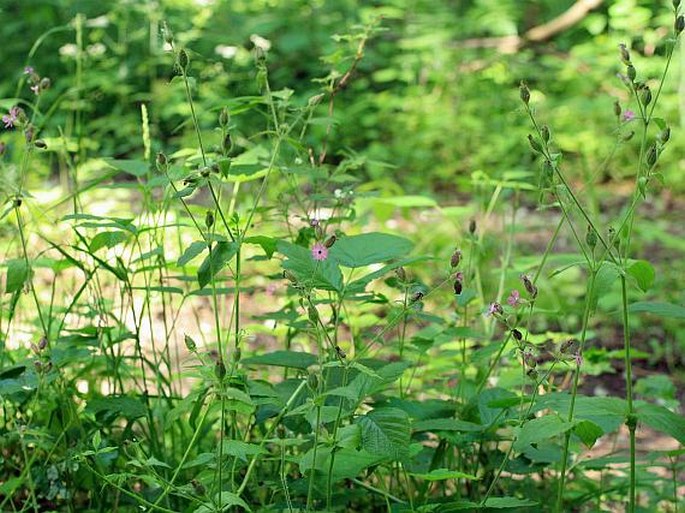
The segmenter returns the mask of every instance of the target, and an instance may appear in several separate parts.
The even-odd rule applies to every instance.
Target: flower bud
[[[331,248],[335,243],[337,239],[336,235],[332,235],[324,242],[324,246],[327,248]]]
[[[538,141],[534,139],[532,135],[530,133],[528,136],[528,140],[530,145],[533,150],[534,151],[538,153],[542,153],[543,151],[542,147]]]
[[[476,226],[476,221],[475,219],[471,219],[469,223],[469,233],[472,235],[474,235],[476,231],[477,225]]]
[[[460,295],[463,291],[463,287],[462,280],[458,278],[454,281],[453,288],[454,292],[456,295]]]
[[[221,109],[219,116],[219,125],[222,127],[227,127],[230,121],[230,115],[228,109],[225,107]]]
[[[645,87],[642,92],[640,98],[642,103],[645,107],[649,105],[651,103],[652,99],[652,95],[651,91],[649,87]]]
[[[615,113],[616,117],[620,117],[622,110],[620,103],[616,100],[613,105],[614,115]]]
[[[462,253],[459,249],[455,250],[451,257],[450,262],[450,266],[453,268],[457,267],[461,261]]]
[[[529,378],[535,381],[536,381],[538,377],[538,373],[536,369],[534,368],[530,368],[526,373]]]
[[[346,354],[340,347],[336,345],[335,347],[336,355],[342,359],[345,359],[347,355]]]
[[[400,281],[405,282],[407,279],[407,277],[405,269],[401,266],[399,267],[394,270],[396,276]]]
[[[631,60],[630,59],[630,54],[625,44],[621,43],[620,45],[619,43],[619,49],[622,62],[626,65],[629,65]]]
[[[671,131],[670,127],[666,127],[658,134],[658,138],[661,143],[663,144],[667,143],[670,139]]]
[[[410,302],[413,303],[420,301],[424,297],[424,293],[421,291],[417,291],[413,293],[410,299]]]
[[[635,67],[631,64],[629,64],[626,69],[626,74],[628,78],[633,83],[636,77],[636,71]]]
[[[554,178],[554,169],[552,164],[549,160],[545,160],[543,164],[542,173],[542,187],[545,188],[549,187],[553,184]]]
[[[292,284],[296,284],[297,283],[297,279],[295,275],[290,271],[288,270],[284,270],[283,273],[283,277],[289,280]]]
[[[537,361],[536,357],[530,349],[526,349],[523,353],[523,359],[526,366],[532,369],[536,367],[537,365]]]
[[[214,223],[215,220],[214,215],[212,211],[208,210],[206,213],[205,218],[205,224],[208,229],[212,227]]]
[[[561,344],[560,349],[560,354],[564,354],[568,353],[571,348],[575,345],[576,341],[575,339],[569,339],[567,340]]]
[[[549,127],[547,125],[543,125],[541,128],[540,133],[541,131],[541,136],[544,142],[547,143],[549,142],[551,136]]]
[[[162,25],[162,30],[164,39],[167,44],[172,45],[173,45],[174,38],[173,40],[173,34],[169,27],[168,26],[168,25],[165,20]]]
[[[35,146],[40,149],[47,149],[47,145],[44,140],[40,139],[37,139],[34,143]]]
[[[179,51],[177,58],[177,62],[180,68],[184,73],[185,74],[187,70],[189,63],[189,57],[185,49],[181,48]]]
[[[230,133],[227,132],[223,138],[222,143],[221,141],[222,148],[221,148],[224,155],[226,155],[229,153],[233,146],[232,138],[230,134]]]
[[[685,28],[685,18],[682,14],[676,18],[674,26],[675,31],[676,35],[679,35]]]
[[[533,284],[527,275],[523,274],[521,276],[524,286],[526,290],[533,299],[537,297],[538,291],[537,287]]]
[[[223,380],[226,375],[226,368],[224,363],[222,359],[220,358],[216,361],[215,368],[215,373],[216,377],[220,380]]]
[[[521,341],[523,337],[521,332],[517,329],[514,329],[510,331],[515,340],[520,341]]]
[[[622,141],[625,142],[629,141],[633,137],[635,133],[634,131],[631,131],[627,133],[622,135],[621,138]]]
[[[674,9],[676,12],[678,11],[680,6],[681,0],[672,0],[672,4]]]
[[[44,91],[50,88],[51,84],[51,80],[47,77],[45,77],[41,79],[39,83],[39,87],[40,91]]]
[[[312,305],[310,304],[308,307],[308,315],[309,319],[313,324],[317,324],[319,320],[319,317],[317,309]]]
[[[195,341],[189,335],[185,334],[184,337],[184,341],[187,349],[191,352],[195,352],[197,347]]]
[[[587,229],[586,238],[586,242],[590,248],[594,250],[596,246],[598,239],[597,235],[595,231],[592,227],[593,226],[588,225]]]
[[[530,98],[530,92],[525,82],[521,81],[519,88],[520,97],[523,102],[527,105],[528,105]]]
[[[646,160],[649,167],[651,167],[655,165],[657,161],[658,157],[658,151],[655,145],[652,145],[649,149],[647,155]]]
[[[168,162],[167,158],[165,154],[161,152],[158,152],[156,158],[156,166],[158,170],[158,171],[162,172],[166,171],[167,166]]]

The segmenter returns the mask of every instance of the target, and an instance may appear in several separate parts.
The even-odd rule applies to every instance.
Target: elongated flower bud
[[[635,67],[631,64],[629,64],[626,69],[626,75],[632,83],[633,81],[634,83],[636,76],[636,71]]]
[[[630,56],[630,54],[625,44],[622,43],[619,45],[619,49],[622,62],[626,65],[629,65],[631,61]]]
[[[652,95],[651,91],[648,86],[643,89],[643,90],[640,98],[642,103],[645,107],[649,105],[651,103],[652,99]]]
[[[472,235],[474,235],[476,231],[477,228],[476,221],[475,219],[471,219],[469,225],[469,233]]]
[[[331,248],[334,245],[337,240],[337,239],[336,235],[332,235],[324,242],[324,246],[327,248]]]
[[[551,135],[549,127],[547,125],[543,125],[540,130],[542,138],[545,143],[548,143],[550,139]]]
[[[537,297],[538,291],[537,287],[534,285],[527,275],[523,274],[524,275],[520,275],[526,290],[533,299]]]
[[[216,361],[215,368],[215,373],[216,377],[220,380],[223,380],[226,375],[226,368],[224,363],[222,359],[220,358]]]
[[[670,127],[667,127],[659,133],[658,137],[659,141],[663,144],[667,143],[670,139],[671,131]]]
[[[674,26],[675,31],[676,35],[679,35],[685,28],[685,18],[682,14],[676,18]]]
[[[543,151],[542,147],[538,141],[534,139],[532,135],[530,133],[528,136],[528,140],[530,145],[533,150],[534,151],[538,153],[542,153]]]
[[[520,97],[523,102],[524,102],[527,106],[530,100],[530,92],[525,82],[521,81],[519,88]]]
[[[648,165],[651,167],[655,165],[658,159],[658,151],[655,145],[654,145],[649,148],[646,159]]]
[[[206,213],[205,218],[205,224],[208,229],[212,227],[214,223],[215,220],[213,212],[208,210]]]
[[[219,125],[222,127],[227,127],[230,121],[230,115],[228,109],[225,107],[221,109],[219,116]]]
[[[186,72],[189,64],[189,57],[185,49],[181,48],[179,51],[177,59],[178,64],[181,69],[184,73]]]
[[[519,329],[514,329],[510,331],[515,340],[520,341],[522,340],[523,336]]]
[[[192,337],[186,334],[184,337],[184,341],[187,349],[191,352],[195,352],[197,347],[195,342]]]
[[[614,115],[615,113],[616,117],[620,117],[622,110],[620,103],[616,100],[613,105]]]
[[[597,235],[595,231],[592,227],[593,226],[588,225],[587,229],[586,238],[586,242],[591,249],[595,249],[598,239]]]

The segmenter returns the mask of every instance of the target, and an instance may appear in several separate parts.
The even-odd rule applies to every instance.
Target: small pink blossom
[[[496,302],[494,302],[489,305],[487,312],[487,316],[492,316],[498,314],[500,315],[503,314],[503,310],[501,305]]]
[[[518,290],[512,290],[511,293],[507,299],[507,303],[511,306],[515,308],[520,305],[520,294]]]
[[[33,67],[31,66],[26,66],[24,69],[23,73],[26,75],[30,75],[34,73],[35,71]]]
[[[623,112],[622,117],[623,121],[625,122],[629,122],[635,119],[635,115],[634,111],[628,109]]]
[[[576,365],[577,367],[581,367],[583,364],[583,358],[581,353],[580,352],[576,352],[573,357]]]
[[[311,252],[314,260],[319,261],[323,261],[327,259],[328,255],[328,249],[323,243],[317,242],[312,248]]]
[[[2,121],[6,129],[13,128],[18,120],[21,111],[19,107],[15,106],[10,109],[9,114],[2,116]]]

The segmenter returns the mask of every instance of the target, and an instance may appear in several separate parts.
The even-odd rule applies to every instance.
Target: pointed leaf
[[[394,459],[400,459],[408,455],[410,440],[410,428],[408,415],[402,410],[395,408],[383,408],[373,410],[357,420],[362,430],[362,447],[371,454],[382,455]]]
[[[405,256],[413,248],[413,243],[407,239],[394,235],[382,233],[368,233],[359,235],[344,237],[338,240],[331,249],[330,253],[342,266],[356,268]]]
[[[209,254],[203,262],[198,271],[197,275],[200,288],[202,288],[206,285],[211,282],[212,278],[235,256],[238,250],[238,245],[234,242],[222,242],[215,243]]]
[[[202,241],[196,241],[187,247],[177,262],[177,266],[184,266],[204,251],[208,246],[206,242]]]

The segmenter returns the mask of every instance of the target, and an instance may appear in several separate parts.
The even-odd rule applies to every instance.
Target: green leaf
[[[118,417],[123,417],[131,420],[145,416],[146,412],[145,405],[137,398],[126,396],[107,396],[109,397],[95,398],[90,400],[87,404],[86,411],[96,415],[103,412],[108,412],[114,414]]]
[[[204,251],[208,246],[206,242],[202,241],[196,241],[187,247],[177,262],[177,266],[184,266]]]
[[[382,408],[373,410],[357,420],[362,430],[362,448],[372,454],[386,456],[393,459],[400,459],[407,456],[410,442],[410,428],[408,415],[402,410],[395,408]]]
[[[317,362],[317,357],[309,353],[293,351],[280,350],[262,355],[245,358],[241,360],[241,363],[249,365],[268,365],[281,367],[301,369],[304,370]]]
[[[121,231],[112,231],[108,232],[102,232],[95,235],[89,245],[89,251],[93,253],[104,247],[111,248],[127,240],[129,236],[128,233]]]
[[[514,508],[535,506],[539,504],[538,502],[528,499],[520,499],[513,497],[490,497],[485,502],[485,507],[489,508],[500,509],[505,509]]]
[[[588,420],[581,420],[574,426],[573,431],[588,448],[592,448],[596,442],[598,438],[604,434],[602,428],[593,422]]]
[[[271,237],[263,236],[251,236],[253,237],[248,237],[243,240],[244,243],[253,244],[261,246],[269,260],[273,255],[277,248],[278,240]]]
[[[485,427],[474,423],[453,418],[440,418],[438,419],[429,419],[416,422],[412,425],[412,429],[417,432],[426,431],[436,432],[439,431],[451,431],[474,432],[482,431]]]
[[[222,241],[215,244],[212,248],[209,255],[205,259],[199,269],[197,275],[200,288],[202,288],[209,283],[212,279],[236,254],[238,250],[238,244],[234,242],[224,242]]]
[[[685,319],[685,307],[682,306],[664,302],[637,302],[629,305],[629,310],[631,313],[642,312],[653,314],[662,317],[682,319]]]
[[[635,412],[638,417],[639,421],[647,425],[656,430],[669,435],[676,439],[680,444],[685,445],[685,417],[677,414],[660,405],[638,401],[636,405]]]
[[[146,175],[149,170],[149,165],[146,161],[138,160],[109,160],[107,163],[116,169],[120,170],[137,177],[141,177]]]
[[[324,290],[342,291],[343,286],[343,279],[342,274],[336,260],[330,257],[323,261],[317,261],[312,257],[311,250],[307,248],[284,241],[278,241],[277,245],[278,251],[289,258],[282,264],[284,268],[292,272],[301,284]]]
[[[627,272],[636,279],[638,286],[643,292],[647,292],[653,284],[655,279],[655,271],[652,265],[648,262],[644,260],[639,260],[628,267]]]
[[[193,511],[196,513],[215,513],[228,511],[232,506],[238,506],[249,512],[252,511],[248,504],[241,498],[237,495],[231,492],[224,491],[214,497],[214,501],[206,502]]]
[[[534,444],[551,438],[565,432],[573,426],[573,423],[566,422],[556,415],[547,415],[542,417],[536,418],[526,422],[520,430],[519,434],[514,444],[514,449],[518,451],[522,451],[526,449],[528,445]]]
[[[441,468],[433,470],[428,473],[409,473],[413,476],[428,481],[439,481],[457,479],[479,480],[479,477],[459,471]]]
[[[404,256],[413,248],[413,243],[407,239],[395,235],[380,233],[369,233],[340,238],[330,250],[330,255],[334,258],[343,266],[352,268],[363,267],[375,263],[383,262]]]
[[[22,289],[29,275],[29,267],[25,259],[15,259],[7,261],[7,267],[6,286],[5,293],[13,293]]]

